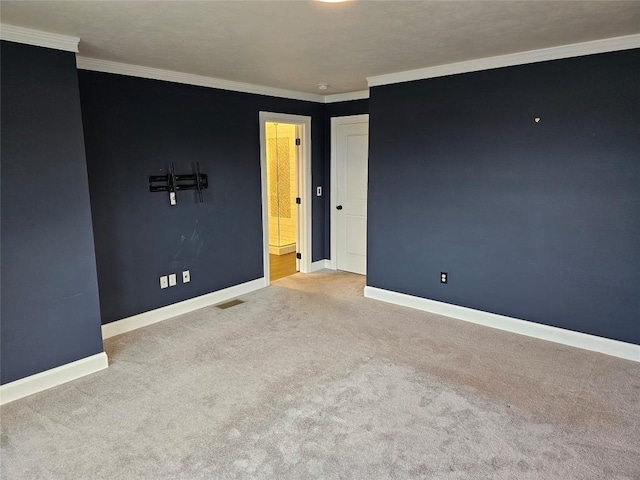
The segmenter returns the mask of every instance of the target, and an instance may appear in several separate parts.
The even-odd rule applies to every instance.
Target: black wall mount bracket
[[[203,190],[208,188],[208,176],[200,172],[199,162],[196,162],[196,173],[190,174],[175,174],[173,162],[171,165],[170,172],[166,175],[149,175],[149,186],[150,192],[169,192],[170,205],[177,205],[177,199],[176,192],[180,190],[196,190],[199,202],[203,203]]]

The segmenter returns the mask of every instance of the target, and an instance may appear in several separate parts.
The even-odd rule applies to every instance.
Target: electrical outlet
[[[441,272],[440,277],[440,283],[445,284],[449,283],[448,282],[448,273],[446,272]]]
[[[182,277],[183,283],[189,283],[190,281],[190,271],[188,270],[186,270],[182,272]]]
[[[323,196],[322,195],[322,186],[317,186],[316,196],[317,195],[319,197]]]
[[[168,279],[169,281],[169,286],[171,287],[176,285],[177,283],[177,278],[175,273],[171,274],[170,274]]]
[[[167,288],[169,286],[168,281],[168,277],[166,276],[161,276],[160,279],[160,288],[163,289]]]

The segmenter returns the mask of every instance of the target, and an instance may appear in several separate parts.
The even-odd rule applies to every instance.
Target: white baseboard
[[[45,390],[56,386],[102,370],[108,367],[108,359],[105,351],[37,374],[35,374],[0,386],[0,404],[6,404],[16,400]]]
[[[321,260],[313,262],[311,265],[311,272],[315,272],[324,269],[330,268],[330,261],[325,259],[326,260]]]
[[[624,342],[550,326],[455,305],[369,286],[365,286],[364,297],[438,314],[506,331],[601,353],[633,361],[640,362],[640,346]]]
[[[223,302],[265,287],[267,284],[266,279],[263,277],[258,279],[230,287],[170,305],[136,315],[109,323],[102,326],[102,333],[103,339],[105,339],[134,330],[180,315],[202,308]]]

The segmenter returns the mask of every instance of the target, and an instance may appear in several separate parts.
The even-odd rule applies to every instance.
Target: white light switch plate
[[[168,277],[166,276],[161,276],[160,279],[160,288],[163,289],[168,287]]]
[[[184,270],[182,274],[183,279],[183,283],[189,283],[190,281],[190,271],[188,270]]]
[[[177,279],[176,274],[170,274],[169,277],[169,286],[175,286],[177,283]]]
[[[322,196],[322,186],[317,186],[317,191],[316,195],[319,197]]]

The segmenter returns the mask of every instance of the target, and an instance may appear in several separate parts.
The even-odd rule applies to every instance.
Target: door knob
[[[343,206],[342,205],[338,205],[336,208],[338,209],[336,210],[342,210],[343,208]]]

